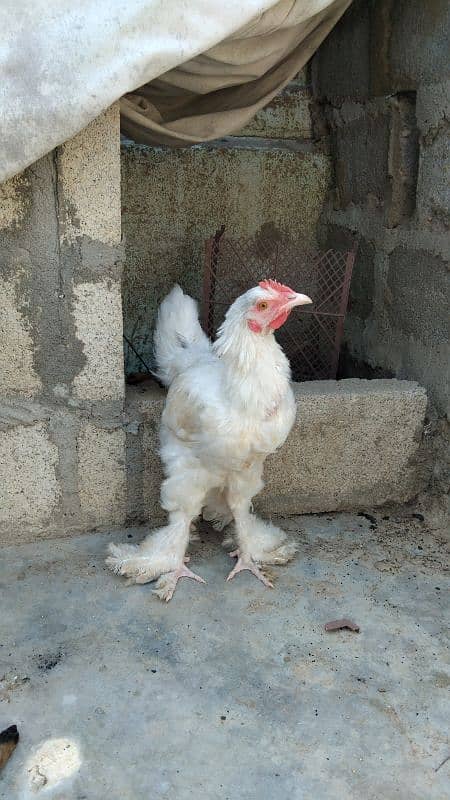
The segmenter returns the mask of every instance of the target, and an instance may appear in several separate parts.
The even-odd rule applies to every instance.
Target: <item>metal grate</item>
[[[330,249],[323,252],[301,252],[295,244],[271,239],[239,240],[227,237],[223,226],[206,244],[202,307],[202,324],[205,331],[210,337],[214,337],[228,308],[237,296],[266,278],[273,278],[313,298],[313,305],[296,309],[282,328],[277,331],[277,338],[290,361],[294,380],[332,379],[336,377],[351,278],[357,247],[356,241],[351,251],[345,252]]]

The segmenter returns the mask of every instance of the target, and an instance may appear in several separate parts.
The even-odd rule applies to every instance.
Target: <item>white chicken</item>
[[[290,364],[272,333],[286,321],[294,307],[310,303],[310,298],[272,280],[266,280],[239,297],[228,310],[215,342],[211,343],[200,327],[196,303],[176,285],[160,306],[155,334],[155,356],[161,381],[169,388],[160,428],[161,456],[166,476],[161,489],[161,505],[168,513],[168,524],[147,536],[140,545],[110,545],[107,566],[136,583],[156,582],[155,593],[164,601],[170,600],[180,577],[188,577],[200,582],[205,582],[186,566],[191,523],[201,514],[220,529],[234,519],[237,550],[229,554],[238,559],[227,580],[242,570],[249,570],[266,585],[272,586],[261,568],[266,564],[285,564],[293,557],[296,547],[279,528],[256,517],[251,510],[252,499],[263,487],[262,475],[264,459],[283,444],[294,422],[295,403],[290,381]]]

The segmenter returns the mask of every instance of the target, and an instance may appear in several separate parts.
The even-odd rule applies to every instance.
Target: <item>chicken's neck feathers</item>
[[[256,334],[249,330],[245,320],[227,324],[227,319],[222,326],[214,346],[214,351],[224,366],[225,386],[228,396],[229,402],[239,410],[248,411],[266,417],[274,412],[288,391],[290,382],[290,369],[288,360],[272,334]]]

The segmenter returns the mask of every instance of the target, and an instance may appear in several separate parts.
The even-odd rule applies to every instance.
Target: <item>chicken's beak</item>
[[[290,310],[295,307],[303,305],[310,304],[313,302],[309,296],[299,293],[295,293],[291,299],[290,298],[285,307]]]

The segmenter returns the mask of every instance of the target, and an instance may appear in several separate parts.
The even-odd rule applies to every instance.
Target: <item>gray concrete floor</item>
[[[103,561],[107,541],[137,541],[145,531],[132,530],[5,548],[0,569],[1,609],[0,632],[0,729],[16,722],[22,739],[2,774],[0,796],[9,800],[41,797],[62,800],[118,800],[147,798],[245,800],[342,800],[443,800],[450,797],[450,761],[435,771],[450,752],[448,737],[450,669],[445,617],[448,612],[448,548],[441,533],[411,516],[411,509],[398,516],[376,511],[376,523],[362,516],[344,514],[291,518],[283,523],[300,541],[300,552],[294,564],[278,570],[275,590],[266,589],[247,573],[228,585],[223,581],[230,565],[216,535],[204,534],[204,542],[191,547],[193,567],[209,581],[205,587],[184,579],[167,607],[151,595],[151,586],[129,586],[106,570]],[[323,631],[325,621],[348,615],[361,625],[361,633]]]

